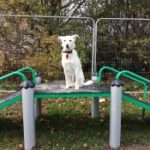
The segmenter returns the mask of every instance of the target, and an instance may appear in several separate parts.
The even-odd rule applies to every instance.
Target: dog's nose
[[[66,44],[66,48],[69,48],[69,46],[70,45]]]

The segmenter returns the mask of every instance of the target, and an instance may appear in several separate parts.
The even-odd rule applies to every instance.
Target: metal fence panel
[[[96,24],[97,42],[96,40],[97,46],[96,44],[97,50],[97,68],[99,69],[101,66],[106,65],[113,67],[117,69],[122,70],[126,69],[132,71],[141,75],[145,77],[150,78],[150,19],[146,19],[120,18],[101,18],[97,20]]]
[[[56,16],[41,16],[11,15],[1,15],[0,18],[1,25],[0,26],[0,51],[1,67],[0,71],[1,75],[6,73],[12,71],[19,69],[25,65],[33,66],[36,69],[40,71],[45,79],[51,80],[56,79],[60,79],[64,78],[63,71],[61,65],[61,48],[59,43],[57,39],[59,35],[68,35],[77,34],[81,37],[77,40],[77,44],[76,48],[79,54],[82,63],[83,69],[85,76],[90,77],[92,70],[92,50],[94,46],[94,23],[95,23],[93,19],[88,17],[78,17]]]

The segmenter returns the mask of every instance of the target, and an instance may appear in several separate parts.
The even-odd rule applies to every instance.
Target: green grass
[[[36,132],[37,150],[105,150],[109,149],[109,100],[106,100],[106,102],[100,103],[100,116],[96,119],[92,119],[90,113],[91,101],[89,100],[73,99],[68,100],[43,100],[42,110],[44,115],[36,120]],[[140,109],[134,105],[123,101],[122,120],[122,125],[121,146],[120,150],[135,150],[139,150],[143,149],[146,150],[150,149],[150,143],[149,145],[150,137],[150,112],[146,112],[145,120],[140,119]],[[22,149],[23,139],[22,111],[21,104],[19,103],[7,108],[0,111],[0,150],[18,150]]]
[[[0,90],[14,90],[18,88],[19,87],[19,83],[18,85],[10,82],[7,83],[6,81],[2,83],[0,83]]]

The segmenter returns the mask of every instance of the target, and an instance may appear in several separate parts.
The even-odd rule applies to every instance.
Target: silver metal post
[[[22,85],[23,86],[22,91],[22,97],[23,113],[23,118],[24,134],[24,149],[26,150],[30,150],[35,147],[36,142],[35,139],[35,127],[34,110],[34,84],[31,83],[31,81],[24,81]]]
[[[35,119],[40,116],[42,115],[41,104],[42,106],[41,101],[40,99],[34,98],[34,113]]]
[[[111,148],[115,148],[115,149],[120,147],[120,143],[121,129],[121,113],[122,97],[122,81],[120,80],[114,80],[111,85],[111,98],[110,115],[110,129],[109,144]]]
[[[96,80],[95,79],[97,76],[97,70],[96,57],[96,53],[97,51],[96,46],[97,48],[96,37],[97,37],[96,34],[97,36],[96,32],[97,34],[96,29],[96,24],[97,23],[93,22],[93,39],[92,52],[92,64],[91,68],[92,80]]]
[[[99,115],[99,97],[95,97],[92,99],[92,103],[91,114],[92,118],[97,118]]]
[[[99,97],[94,97],[92,100],[91,113],[91,117],[93,118],[97,118],[99,115]],[[92,76],[92,80],[93,82],[97,82],[98,80],[98,78],[96,74],[94,75],[96,76]]]
[[[42,112],[41,107],[41,100],[36,98],[34,98],[34,107],[35,119],[40,116],[41,116]],[[37,72],[36,75],[36,85],[40,84],[41,82],[41,78],[39,74]]]

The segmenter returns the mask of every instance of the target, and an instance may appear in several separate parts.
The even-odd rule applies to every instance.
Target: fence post
[[[34,98],[34,107],[35,119],[40,116],[41,116],[42,113],[41,108],[41,100],[36,98]],[[41,79],[40,74],[36,73],[36,84],[41,84]]]
[[[123,82],[120,80],[113,80],[111,84],[111,98],[110,115],[110,131],[109,140],[109,144],[111,148],[119,148],[120,146],[121,127],[121,114],[122,98],[122,88]]]
[[[34,89],[35,85],[30,81],[24,81],[22,84],[22,97],[23,113],[23,119],[24,135],[24,149],[26,150],[30,150],[35,147],[36,142],[35,139],[35,127],[34,110]]]

